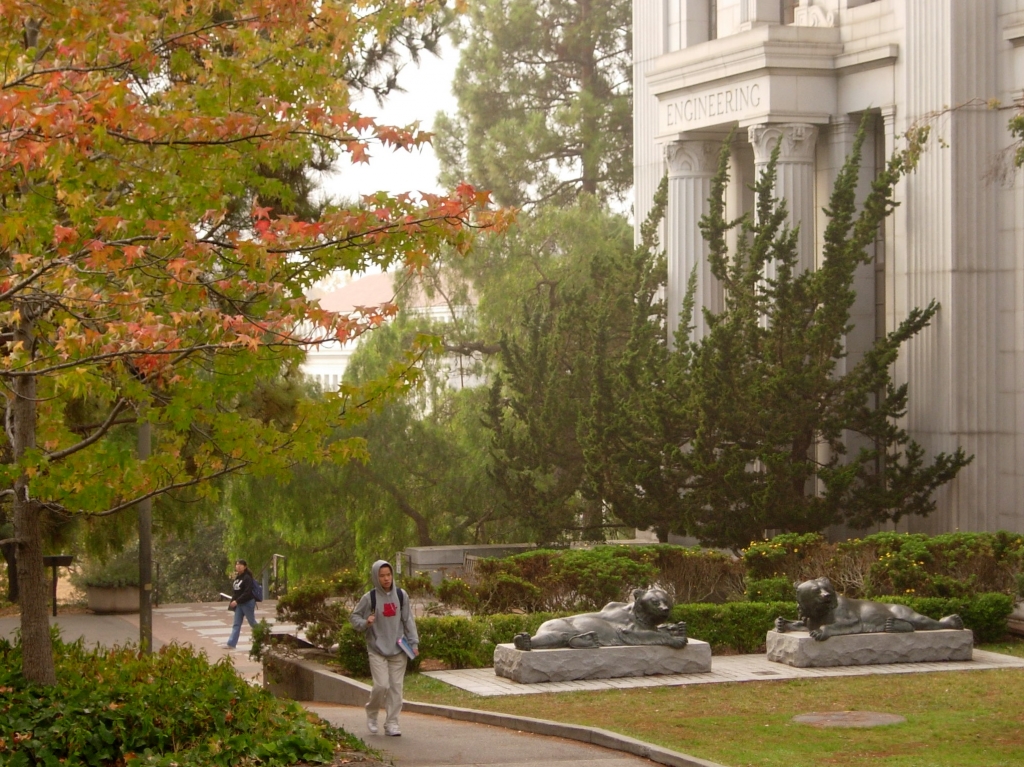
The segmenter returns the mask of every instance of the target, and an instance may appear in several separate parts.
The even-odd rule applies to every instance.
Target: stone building
[[[1009,108],[1020,99],[1024,85],[1024,0],[634,0],[635,175],[636,219],[643,220],[662,174],[669,175],[669,208],[664,232],[669,261],[670,321],[677,324],[680,298],[696,263],[698,303],[720,308],[723,292],[709,272],[697,222],[704,211],[721,141],[735,128],[728,207],[732,216],[753,206],[748,186],[777,143],[782,143],[776,192],[787,199],[792,223],[799,224],[802,264],[814,269],[824,227],[823,206],[864,114],[872,115],[865,155],[864,183],[914,125],[932,125],[933,138],[916,172],[898,185],[899,208],[880,234],[870,263],[858,274],[855,328],[846,341],[853,362],[877,335],[893,329],[909,310],[937,299],[942,307],[933,324],[904,348],[894,374],[911,387],[907,429],[931,453],[963,447],[976,460],[936,497],[940,508],[928,518],[907,520],[899,529],[922,532],[1024,530],[1024,178],[1011,167],[1008,109],[992,108],[996,101]]]

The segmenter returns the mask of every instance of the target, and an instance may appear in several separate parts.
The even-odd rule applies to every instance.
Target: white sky
[[[450,87],[458,61],[458,53],[446,39],[441,46],[442,58],[423,52],[419,65],[410,62],[401,71],[398,82],[405,92],[393,92],[381,107],[372,96],[354,102],[353,107],[361,113],[374,118],[380,124],[402,127],[418,121],[422,130],[431,130],[436,113],[442,111],[452,114],[456,111],[457,104]],[[356,199],[360,196],[380,191],[395,193],[424,191],[429,192],[442,192],[437,182],[439,167],[432,148],[427,146],[411,151],[401,150],[395,151],[375,146],[371,148],[369,163],[343,166],[338,173],[324,174],[323,191],[335,199]]]

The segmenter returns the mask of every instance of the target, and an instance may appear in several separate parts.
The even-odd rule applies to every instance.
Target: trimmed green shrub
[[[485,624],[484,633],[484,641],[492,646],[492,651],[494,645],[512,642],[515,635],[523,632],[534,635],[542,623],[553,618],[562,617],[568,613],[539,612],[528,614],[494,614],[479,619]]]
[[[69,644],[54,641],[57,686],[32,685],[21,676],[21,645],[0,639],[0,763],[7,765],[63,765],[71,767],[136,764],[160,767],[226,767],[243,764],[281,765],[331,761],[337,745],[365,750],[359,741],[311,716],[297,703],[281,700],[240,678],[227,658],[215,664],[186,646],[172,644],[151,655],[142,655],[133,647],[86,651],[81,641]]]
[[[723,604],[683,604],[674,606],[670,618],[672,622],[685,621],[687,625],[687,636],[709,642],[714,654],[735,653],[745,654],[766,652],[766,633],[773,628],[775,619],[780,616],[795,621],[797,614],[796,602],[735,602]]]
[[[103,588],[111,588],[138,587],[140,574],[138,545],[136,545],[114,555],[105,561],[91,559],[86,562],[78,573],[72,574],[71,579],[72,583],[80,588],[87,586]]]
[[[976,644],[1002,640],[1007,631],[1007,620],[1013,608],[1013,598],[1008,595],[1000,593],[986,593],[967,598],[911,597],[880,597],[876,601],[905,605],[922,614],[937,620],[950,614],[960,614],[965,626],[973,631]]]
[[[503,572],[499,572],[483,582],[475,592],[477,611],[485,614],[500,613],[508,613],[516,611],[531,612],[541,609],[544,603],[543,593],[539,587],[518,576]]]
[[[278,621],[295,623],[299,629],[304,629],[307,639],[316,646],[326,650],[334,644],[338,631],[347,624],[349,611],[337,598],[332,596],[336,591],[335,585],[329,582],[317,581],[294,588],[287,594],[278,600],[276,611]]]
[[[354,629],[351,625],[347,624],[338,631],[335,637],[338,644],[337,656],[340,663],[351,676],[362,677],[370,677],[370,671],[367,646],[364,635]]]
[[[784,534],[767,541],[754,543],[742,554],[747,578],[753,580],[782,577],[797,582],[820,576],[828,577],[839,592],[851,597],[876,597],[886,595],[961,597],[995,591],[1012,594],[1017,590],[1016,577],[1024,571],[1024,535],[1004,533],[954,533],[932,536],[886,532],[832,545],[817,534]]]
[[[430,576],[426,574],[421,574],[402,577],[399,585],[411,596],[415,597],[426,596],[430,596],[434,594],[434,588]]]
[[[819,533],[798,534],[790,533],[778,535],[767,541],[754,542],[743,552],[742,557],[747,579],[761,580],[779,577],[786,577],[791,584],[796,580],[804,580],[822,575],[821,569],[826,561],[833,555],[834,549]]]
[[[444,603],[481,613],[501,612],[510,609],[580,612],[598,610],[611,601],[629,601],[633,589],[657,584],[669,591],[677,602],[705,600],[719,602],[734,598],[743,593],[742,564],[717,551],[659,544],[644,547],[605,545],[591,549],[537,550],[502,559],[482,559],[476,564],[474,586],[453,583],[437,591]]]
[[[473,611],[477,608],[478,600],[474,591],[467,582],[459,578],[444,578],[436,589],[436,595],[441,603],[451,607]]]
[[[417,619],[417,629],[420,636],[420,643],[419,647],[422,658],[432,658],[442,661],[451,669],[486,667],[491,664],[493,652],[487,653],[483,642],[485,625],[483,620],[449,616],[447,617],[426,617]]]
[[[793,601],[795,592],[793,581],[785,577],[775,577],[762,579],[747,579],[746,596],[748,602],[786,602]]]

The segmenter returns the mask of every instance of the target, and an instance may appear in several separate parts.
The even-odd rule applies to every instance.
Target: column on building
[[[718,313],[722,308],[722,293],[720,283],[711,275],[707,247],[699,227],[699,221],[708,210],[708,202],[721,148],[721,142],[698,140],[674,141],[665,149],[668,168],[668,208],[666,216],[667,240],[667,300],[670,341],[680,326],[690,324],[692,319],[679,317],[691,274],[696,274],[695,307],[692,323],[694,327],[693,337],[700,338],[705,334],[706,329],[701,306]]]
[[[806,270],[815,268],[815,179],[814,168],[817,127],[810,124],[795,123],[791,124],[765,124],[749,126],[748,137],[754,152],[756,173],[759,177],[768,164],[777,144],[780,148],[776,171],[775,197],[786,200],[788,212],[787,224],[794,228],[799,226],[801,231],[798,242],[798,268]],[[775,275],[770,265],[766,276],[770,278]]]

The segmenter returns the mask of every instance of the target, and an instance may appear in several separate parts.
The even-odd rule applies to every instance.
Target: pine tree
[[[681,449],[693,437],[692,420],[687,416],[689,347],[685,345],[678,354],[671,351],[666,338],[666,310],[661,290],[666,278],[665,254],[658,250],[657,229],[667,205],[667,179],[662,180],[651,213],[641,229],[641,243],[630,257],[627,284],[630,301],[628,342],[621,353],[609,356],[607,346],[608,326],[615,318],[603,314],[595,324],[596,337],[592,356],[593,372],[591,398],[580,425],[586,465],[586,486],[588,494],[600,500],[617,521],[638,529],[653,528],[661,541],[666,541],[669,533],[684,533],[680,488],[686,484],[686,468]],[[684,303],[692,307],[692,293]]]
[[[709,544],[740,548],[770,529],[810,533],[841,522],[858,529],[932,511],[934,490],[954,477],[970,460],[961,449],[926,460],[923,449],[897,424],[906,411],[908,386],[894,384],[889,373],[902,344],[926,328],[940,307],[935,303],[911,311],[895,330],[879,340],[847,374],[838,373],[855,294],[852,286],[856,268],[870,259],[865,250],[894,206],[894,185],[914,165],[920,148],[917,143],[893,157],[877,178],[859,214],[855,200],[864,130],[836,182],[827,212],[828,220],[820,269],[799,272],[796,253],[797,231],[785,227],[786,204],[772,196],[777,152],[756,185],[757,213],[732,222],[724,218],[728,155],[724,149],[713,189],[710,212],[700,223],[709,246],[712,271],[725,287],[726,307],[722,313],[708,316],[710,333],[691,348],[690,389],[696,432],[685,453],[692,477],[683,488],[685,527]],[[737,225],[742,230],[735,253],[729,254],[724,235]],[[849,452],[846,433],[860,434],[869,446]],[[775,277],[764,277],[768,263],[775,263]]]
[[[623,195],[632,185],[631,4],[628,0],[482,0],[471,7],[466,30],[457,41],[465,44],[453,88],[460,104],[457,115],[439,117],[435,124],[438,152],[448,181],[465,178],[493,192],[499,203],[518,206],[547,201],[564,204],[583,192],[605,200]]]

